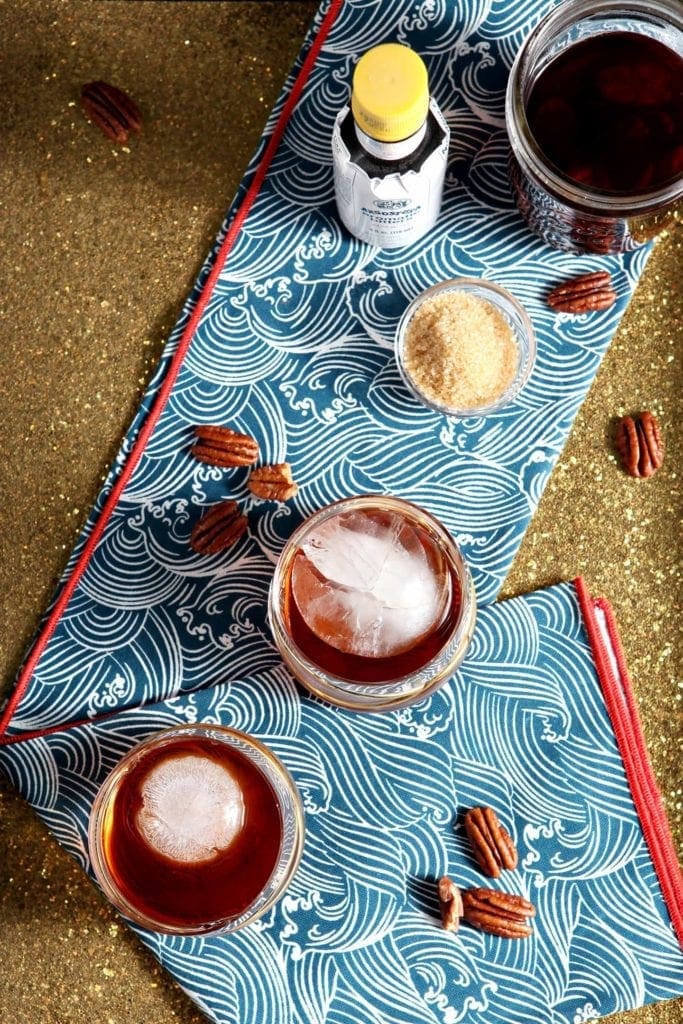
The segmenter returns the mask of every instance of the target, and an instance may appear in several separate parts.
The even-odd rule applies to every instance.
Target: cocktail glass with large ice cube
[[[128,751],[101,786],[90,814],[89,849],[93,870],[106,895],[123,914],[144,927],[166,933],[192,935],[233,931],[257,919],[282,895],[300,860],[304,832],[302,804],[293,781],[279,759],[259,741],[240,732],[214,724],[181,725],[159,733]]]
[[[471,575],[454,539],[437,519],[412,503],[385,495],[362,495],[330,504],[301,524],[280,554],[270,589],[269,616],[275,641],[288,668],[306,688],[336,705],[355,710],[380,711],[402,706],[428,695],[454,672],[468,648],[474,625],[476,603]]]

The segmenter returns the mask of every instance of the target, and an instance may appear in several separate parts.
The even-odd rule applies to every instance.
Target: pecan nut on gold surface
[[[228,500],[213,506],[206,512],[192,530],[190,545],[198,554],[214,554],[235,544],[247,529],[248,523],[247,517],[241,514],[236,501]]]
[[[142,115],[137,105],[124,91],[103,81],[96,81],[83,85],[81,91],[81,105],[87,117],[112,141],[123,144],[127,142],[131,132],[139,134],[142,130]]]
[[[661,467],[664,457],[664,444],[658,421],[650,411],[644,411],[634,417],[624,416],[617,425],[615,437],[615,445],[623,466],[627,473],[634,477],[650,477]]]
[[[249,476],[248,489],[256,496],[267,500],[286,501],[298,493],[298,485],[294,482],[290,465],[286,462],[276,464],[266,465],[254,469]]]
[[[194,430],[197,439],[191,451],[194,458],[201,462],[226,468],[251,465],[258,459],[259,449],[257,441],[249,435],[237,432],[228,427],[216,425],[197,425]]]
[[[615,303],[617,296],[613,287],[610,273],[606,271],[598,271],[578,276],[552,289],[547,296],[547,304],[556,311],[574,314],[607,309]]]
[[[490,807],[476,807],[465,813],[464,826],[472,848],[474,856],[481,870],[490,877],[498,878],[502,869],[513,869],[517,866],[518,856],[514,842],[510,835],[500,822],[494,809]]]
[[[478,887],[466,890],[462,894],[464,919],[471,925],[485,932],[506,938],[522,938],[530,936],[533,931],[529,924],[529,919],[535,916],[536,911],[534,905],[524,898],[518,895]]]
[[[438,883],[438,898],[443,928],[454,932],[458,930],[463,913],[463,903],[460,888],[447,876],[443,876]]]

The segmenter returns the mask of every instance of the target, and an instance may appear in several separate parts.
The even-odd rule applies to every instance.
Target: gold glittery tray
[[[0,313],[0,388],[6,455],[0,464],[2,587],[6,603],[1,660],[7,688],[150,374],[252,151],[318,3],[145,3],[12,0],[0,6],[0,35],[6,46],[0,198],[6,211],[0,241],[4,282]],[[680,849],[683,836],[683,773],[679,751],[681,650],[677,611],[680,606],[680,407],[682,326],[681,233],[659,243],[582,410],[504,587],[505,596],[583,573],[594,593],[606,593],[615,608],[653,760]],[[66,854],[46,834],[22,800],[1,782],[0,787],[0,919],[0,1018],[24,1024],[79,1024],[84,1021],[200,1024],[205,1019],[137,943]],[[80,83],[96,77],[119,81],[140,101],[147,118],[145,134],[125,151],[113,148],[85,122],[76,106]],[[665,466],[651,481],[633,481],[618,470],[610,442],[614,416],[649,407],[660,417],[667,446]],[[678,1001],[611,1018],[621,1024],[679,1024],[683,1005]]]

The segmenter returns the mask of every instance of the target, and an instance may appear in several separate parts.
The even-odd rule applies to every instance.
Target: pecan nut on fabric
[[[490,807],[476,807],[465,813],[464,826],[476,860],[482,871],[490,877],[497,878],[503,869],[514,869],[518,862],[517,849],[510,835],[500,822],[494,809]]]
[[[283,502],[298,494],[298,486],[293,479],[291,468],[288,462],[262,466],[253,470],[248,481],[248,488],[254,495],[263,499]]]
[[[533,932],[528,920],[535,916],[536,910],[532,903],[518,895],[478,887],[466,890],[462,893],[464,921],[485,932],[506,938],[522,938],[530,936]]]
[[[192,530],[190,545],[198,554],[214,554],[235,544],[246,531],[248,524],[247,517],[241,514],[237,502],[230,500],[213,506],[206,512]]]
[[[463,903],[460,888],[447,876],[443,876],[438,883],[438,897],[443,929],[454,931],[458,931],[463,912]]]
[[[259,457],[259,447],[257,441],[249,435],[237,432],[228,427],[216,425],[197,425],[194,430],[197,439],[191,451],[194,458],[201,462],[208,464],[226,468],[252,465]]]
[[[552,289],[547,296],[547,302],[550,307],[559,312],[565,312],[573,314],[602,310],[609,308],[616,302],[617,295],[613,287],[610,273],[606,271],[598,271],[576,277]]]

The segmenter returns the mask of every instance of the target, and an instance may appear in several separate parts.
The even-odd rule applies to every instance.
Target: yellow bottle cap
[[[367,135],[381,142],[395,142],[407,138],[419,129],[427,117],[429,98],[428,76],[426,67],[421,57],[407,46],[395,43],[387,43],[375,47],[365,53],[357,63],[353,76],[351,106],[354,119],[359,128]]]

